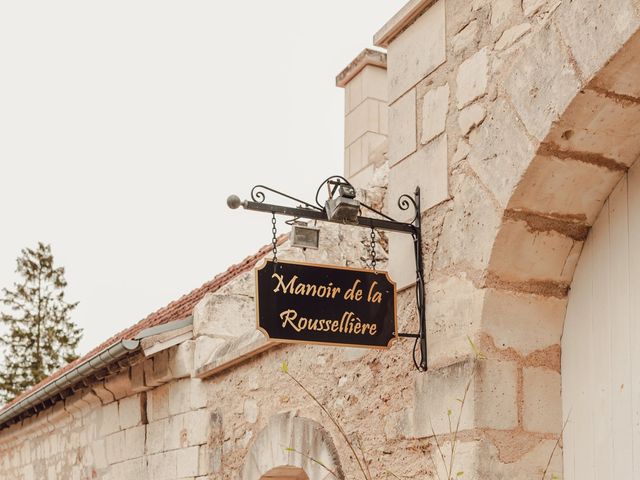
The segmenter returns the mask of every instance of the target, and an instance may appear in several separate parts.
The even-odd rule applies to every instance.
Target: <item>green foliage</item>
[[[64,364],[77,359],[76,349],[83,332],[70,320],[70,314],[77,304],[65,301],[64,290],[67,285],[64,275],[64,267],[54,267],[54,261],[50,246],[39,242],[36,249],[24,248],[17,260],[16,272],[21,279],[11,289],[3,288],[0,302],[5,308],[0,314],[0,320],[7,330],[0,338],[4,353],[4,360],[0,368],[0,399],[7,402],[29,387],[38,383]]]

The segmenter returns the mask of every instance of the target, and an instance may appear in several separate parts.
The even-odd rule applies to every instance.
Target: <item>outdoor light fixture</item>
[[[325,208],[327,215],[327,219],[331,221],[352,224],[357,224],[360,211],[360,202],[355,199],[356,195],[355,189],[351,184],[335,181],[327,183],[329,186],[333,185],[333,189],[330,188],[330,197],[325,204]],[[334,196],[337,190],[339,196]]]
[[[319,243],[320,229],[315,227],[310,227],[306,222],[294,222],[289,237],[291,245],[295,247],[317,249],[319,248]]]

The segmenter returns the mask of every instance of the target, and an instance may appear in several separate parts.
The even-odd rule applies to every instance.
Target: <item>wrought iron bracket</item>
[[[247,210],[287,216],[297,219],[306,219],[359,227],[372,228],[411,235],[413,240],[413,250],[415,261],[415,269],[416,281],[415,289],[419,326],[419,333],[398,333],[398,337],[415,339],[413,354],[414,365],[420,371],[426,371],[428,367],[427,354],[425,288],[422,251],[422,233],[420,209],[420,190],[418,186],[412,195],[406,194],[401,195],[398,200],[398,207],[404,211],[409,210],[412,206],[416,214],[410,222],[400,222],[390,217],[370,206],[360,202],[360,206],[377,215],[378,218],[363,215],[359,215],[354,223],[345,223],[329,219],[325,208],[318,200],[321,189],[325,184],[329,187],[340,183],[350,185],[344,177],[338,176],[332,176],[327,179],[318,187],[315,200],[315,205],[263,185],[255,185],[251,191],[251,200],[242,201],[235,195],[231,195],[227,200],[228,206],[233,209],[241,206]],[[265,202],[266,197],[265,192],[270,192],[298,203],[296,207],[279,205]],[[420,359],[416,359],[416,350],[419,345]]]

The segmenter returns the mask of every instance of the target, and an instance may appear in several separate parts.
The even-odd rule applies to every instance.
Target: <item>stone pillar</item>
[[[336,85],[345,89],[345,141],[344,174],[354,185],[361,187],[366,185],[371,178],[374,165],[384,161],[383,153],[387,132],[387,95],[386,54],[375,50],[365,49],[336,77]]]

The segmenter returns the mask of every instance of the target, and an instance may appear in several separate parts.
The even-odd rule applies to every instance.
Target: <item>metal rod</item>
[[[419,334],[405,333],[398,333],[399,338],[400,337],[407,338],[419,338],[420,336]]]
[[[241,205],[248,210],[273,213],[295,217],[315,220],[319,220],[332,223],[342,224],[342,222],[336,222],[328,219],[325,212],[313,210],[307,208],[291,207],[248,201],[244,201]],[[379,228],[385,230],[415,235],[416,229],[415,225],[407,223],[372,218],[359,216],[356,224],[346,224],[348,225],[372,228]]]
[[[417,304],[419,317],[420,327],[419,331],[420,357],[419,367],[421,371],[426,371],[428,367],[427,350],[427,342],[426,335],[427,331],[426,318],[425,290],[422,251],[421,244],[422,237],[421,228],[420,201],[420,189],[416,186],[415,195],[415,200],[417,207],[417,214],[414,223],[415,232],[413,236],[416,265],[416,288]]]

